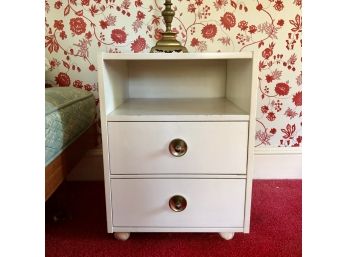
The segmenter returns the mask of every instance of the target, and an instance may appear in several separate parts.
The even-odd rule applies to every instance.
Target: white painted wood
[[[226,94],[226,98],[233,102],[237,106],[247,113],[250,113],[251,102],[252,78],[251,74],[252,74],[253,63],[253,59],[247,59],[243,60],[227,60],[227,71]]]
[[[126,61],[119,61],[115,62],[106,62],[103,66],[103,71],[102,75],[103,83],[103,87],[102,91],[105,104],[105,114],[107,115],[125,101],[129,97],[128,80],[128,66]]]
[[[215,52],[217,53],[184,53],[186,54],[178,53],[165,54],[157,53],[141,53],[137,54],[125,53],[116,54],[112,53],[102,53],[103,60],[190,60],[197,59],[195,60],[220,59],[252,59],[252,52],[227,52],[221,53]]]
[[[234,237],[235,233],[231,232],[223,232],[219,233],[222,238],[226,240],[230,240]]]
[[[201,99],[190,99],[177,98],[173,99],[129,99],[117,108],[107,116],[107,121],[249,121],[249,113],[244,112],[227,99],[223,98],[215,98],[209,99],[205,98]]]
[[[129,71],[129,97],[133,98],[213,98],[224,97],[225,93],[226,75],[226,60],[171,60],[141,61],[128,61]]]
[[[255,155],[289,155],[298,154],[302,154],[302,148],[300,147],[256,147],[254,151]]]
[[[110,177],[109,161],[108,148],[109,150],[108,143],[108,136],[106,116],[107,114],[107,104],[109,105],[109,111],[115,108],[117,104],[112,100],[108,102],[112,103],[107,103],[110,98],[108,95],[106,99],[106,94],[110,94],[111,84],[109,80],[105,70],[105,66],[102,57],[102,53],[98,57],[98,78],[100,106],[100,115],[101,123],[102,139],[103,157],[104,177],[105,195],[106,207],[107,229],[108,233],[112,233],[112,213],[111,200]]]
[[[302,179],[302,158],[301,149],[297,147],[286,148],[282,147],[278,147],[276,148],[259,149],[255,148],[255,164],[254,179]]]
[[[123,54],[101,53],[98,62],[98,79],[101,109],[101,117],[107,222],[108,232],[143,232],[147,231],[162,232],[217,232],[222,233],[249,232],[252,178],[253,168],[256,99],[257,91],[257,61],[253,53],[249,52],[237,53],[200,53],[178,54]],[[111,204],[115,200],[111,195],[111,181],[138,181],[154,181],[156,185],[166,191],[166,185],[158,181],[166,181],[173,186],[175,181],[191,181],[191,186],[181,188],[193,191],[198,195],[206,193],[205,187],[200,187],[199,181],[215,181],[224,182],[243,180],[243,194],[227,191],[233,195],[225,198],[226,205],[219,204],[218,210],[222,213],[228,211],[235,197],[243,202],[242,213],[242,222],[236,226],[214,226],[215,219],[206,226],[159,226],[155,224],[149,228],[144,222],[137,227],[127,226],[115,226],[112,221],[119,218]],[[168,142],[154,155],[133,159],[134,167],[126,161],[127,165],[140,173],[119,175],[111,174],[111,169],[125,161],[114,154],[116,150],[130,160],[139,149],[130,147],[138,140],[147,151],[164,139],[164,135],[174,136],[181,132],[177,137],[189,135],[189,151],[180,162],[187,158],[188,169],[170,161],[156,164],[159,169],[150,171],[145,167],[168,149]],[[165,99],[166,104],[156,106],[136,104],[141,110],[134,109],[135,98],[149,98],[151,102],[155,98],[172,98],[174,102],[181,98],[195,98],[196,102],[191,107],[175,106],[171,100]],[[151,185],[141,184],[132,191],[125,187],[117,193],[120,203],[126,205],[130,202],[128,197],[119,198],[123,195],[139,194],[143,196],[145,192],[153,192]],[[214,104],[215,98],[224,98],[243,111],[217,110]],[[221,177],[217,171],[229,167],[243,167],[240,163],[244,163],[242,174],[242,179],[232,179],[226,176],[238,173],[230,170]],[[239,134],[235,134],[236,129],[221,128],[221,124],[226,122],[245,125]],[[116,133],[109,133],[107,120],[114,121],[123,121],[109,123],[120,125]],[[190,156],[191,153],[201,152],[205,149],[215,149],[213,154]],[[231,150],[231,142],[244,151]],[[201,105],[197,104],[200,100],[210,102],[211,106],[207,104]],[[193,152],[191,148],[196,145],[201,149]],[[149,219],[153,219],[157,213],[148,214]],[[203,124],[211,124],[211,130],[207,129]],[[188,123],[192,123],[188,132],[186,128]],[[219,192],[220,187],[216,187],[214,192],[210,189],[214,193]],[[126,128],[121,124],[134,124]],[[241,137],[240,141],[235,141],[236,135]],[[116,136],[116,140],[110,140],[109,136]],[[208,170],[213,170],[213,173],[204,173]],[[191,169],[197,172],[190,175]],[[127,102],[133,104],[127,107]],[[166,128],[163,124],[169,124]],[[198,222],[199,218],[193,219]],[[147,148],[145,143],[149,143]]]
[[[108,122],[109,140],[110,168],[111,174],[159,174],[163,173],[186,174],[192,173],[209,174],[245,174],[246,172],[248,133],[247,135],[248,122]],[[169,149],[169,145],[172,139],[180,138],[186,142],[188,149],[186,154],[180,157],[176,157],[170,154]]]
[[[128,174],[124,175],[124,174],[115,175],[111,174],[110,177],[112,179],[116,178],[123,179],[139,179],[137,178],[158,179],[162,178],[165,179],[183,179],[181,178],[190,179],[246,179],[246,175],[226,174],[223,175],[219,174],[188,174],[184,173],[186,174]]]
[[[114,232],[120,231],[125,232],[218,232],[216,233],[225,232],[229,232],[227,233],[236,232],[243,232],[243,227],[237,227],[233,228],[229,227],[225,228],[219,227],[216,228],[212,227],[164,227],[120,227],[114,226],[113,229]]]
[[[203,227],[242,227],[244,219],[245,180],[241,179],[112,179],[111,183],[112,189],[112,205],[114,210],[113,219],[113,225],[119,227],[123,226],[128,227]],[[187,203],[186,209],[180,212],[175,212],[169,208],[169,199],[175,195],[181,195],[186,199]]]
[[[252,186],[254,167],[254,154],[255,136],[256,118],[257,96],[257,76],[258,72],[257,67],[257,60],[255,57],[255,53],[253,52],[252,68],[250,69],[250,63],[244,64],[246,67],[244,68],[251,70],[251,74],[249,74],[249,78],[244,78],[248,81],[250,81],[250,84],[246,83],[245,86],[248,86],[252,89],[243,91],[244,92],[250,92],[249,108],[250,112],[249,114],[250,118],[249,125],[248,138],[247,169],[246,192],[245,208],[244,227],[244,233],[249,233],[250,229],[250,220],[251,206],[252,190]],[[243,109],[248,107],[246,105],[245,108],[241,102],[238,99],[236,104]],[[242,95],[239,97],[244,98]]]

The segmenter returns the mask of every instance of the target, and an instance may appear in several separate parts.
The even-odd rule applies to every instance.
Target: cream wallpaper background
[[[176,15],[173,22],[173,27],[178,33],[177,38],[188,48],[189,52],[246,51],[255,51],[259,58],[259,83],[256,140],[256,147],[299,147],[302,142],[302,58],[301,54],[302,42],[302,0],[247,0],[243,1],[225,0],[172,0]],[[97,53],[101,51],[110,52],[148,52],[160,36],[159,32],[165,27],[161,17],[164,0],[45,0],[45,22],[46,82],[54,86],[71,86],[94,92],[96,104],[98,108]]]

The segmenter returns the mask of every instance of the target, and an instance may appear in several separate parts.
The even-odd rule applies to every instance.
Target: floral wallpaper
[[[173,29],[178,33],[177,38],[190,52],[245,51],[255,51],[259,57],[257,127],[255,135],[257,147],[299,147],[302,141],[302,59],[301,55],[302,41],[302,0],[246,0],[242,1],[226,0],[171,0],[176,14],[173,23]],[[118,53],[123,52],[137,53],[142,52],[149,52],[150,49],[161,36],[160,32],[165,28],[161,15],[164,0],[45,0],[45,19],[46,81],[52,85],[64,87],[70,86],[93,92],[96,97],[96,105],[98,105],[97,64],[97,53],[101,51]]]

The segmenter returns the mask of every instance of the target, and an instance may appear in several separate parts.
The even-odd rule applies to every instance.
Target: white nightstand
[[[102,53],[99,58],[99,86],[104,165],[107,224],[108,233],[114,232],[116,237],[128,238],[130,232],[218,232],[225,238],[230,240],[235,232],[249,233],[254,140],[257,87],[257,67],[254,55],[250,52],[237,53],[123,54]]]

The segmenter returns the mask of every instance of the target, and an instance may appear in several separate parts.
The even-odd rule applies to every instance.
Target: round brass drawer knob
[[[176,157],[179,157],[184,155],[187,151],[187,145],[185,141],[181,139],[174,139],[170,142],[169,146],[169,150],[172,155]]]
[[[177,195],[173,196],[172,196],[169,201],[169,207],[175,212],[180,212],[186,209],[187,203],[186,199],[183,196]]]

